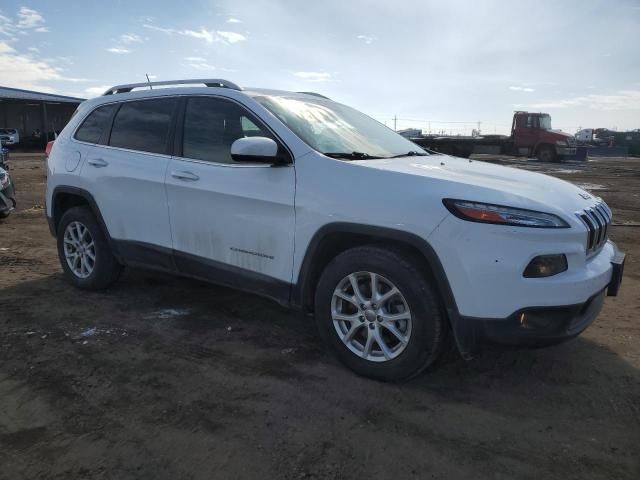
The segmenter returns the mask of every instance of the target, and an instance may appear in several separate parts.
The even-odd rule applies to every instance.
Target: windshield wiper
[[[322,153],[330,158],[343,159],[362,160],[365,159],[379,159],[384,157],[377,156],[373,156],[367,153],[355,151],[351,152],[334,152]]]
[[[410,151],[402,154],[396,155],[389,157],[385,157],[388,158],[399,158],[403,157],[420,156],[427,156],[430,154],[411,150],[413,151]]]

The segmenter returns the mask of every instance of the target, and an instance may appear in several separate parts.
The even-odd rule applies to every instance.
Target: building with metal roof
[[[48,141],[54,139],[56,134],[62,130],[71,117],[76,108],[85,99],[0,86],[0,129],[4,128],[17,130],[19,134],[19,144],[8,146],[11,148],[35,149],[42,150]]]

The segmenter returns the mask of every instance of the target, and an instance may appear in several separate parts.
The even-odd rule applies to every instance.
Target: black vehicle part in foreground
[[[0,167],[0,218],[6,218],[16,206],[15,195],[15,190],[13,182],[8,173],[5,169]]]

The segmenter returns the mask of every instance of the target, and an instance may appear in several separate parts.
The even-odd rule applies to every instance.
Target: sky
[[[551,113],[554,127],[573,133],[580,128],[606,127],[621,130],[640,128],[640,0],[534,0],[406,0],[402,2],[350,0],[297,1],[291,0],[265,0],[113,1],[107,2],[3,0],[0,6],[0,85],[88,98],[99,94],[112,85],[145,81],[145,73],[157,80],[192,78],[225,78],[243,86],[319,92],[368,114],[394,128],[412,127],[434,132],[467,133],[478,126],[483,133],[508,133],[514,109]]]

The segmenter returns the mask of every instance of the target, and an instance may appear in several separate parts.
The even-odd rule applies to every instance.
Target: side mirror
[[[278,144],[273,140],[266,137],[246,137],[235,140],[231,146],[231,156],[234,161],[238,162],[265,163],[269,163],[273,164],[278,162]]]

